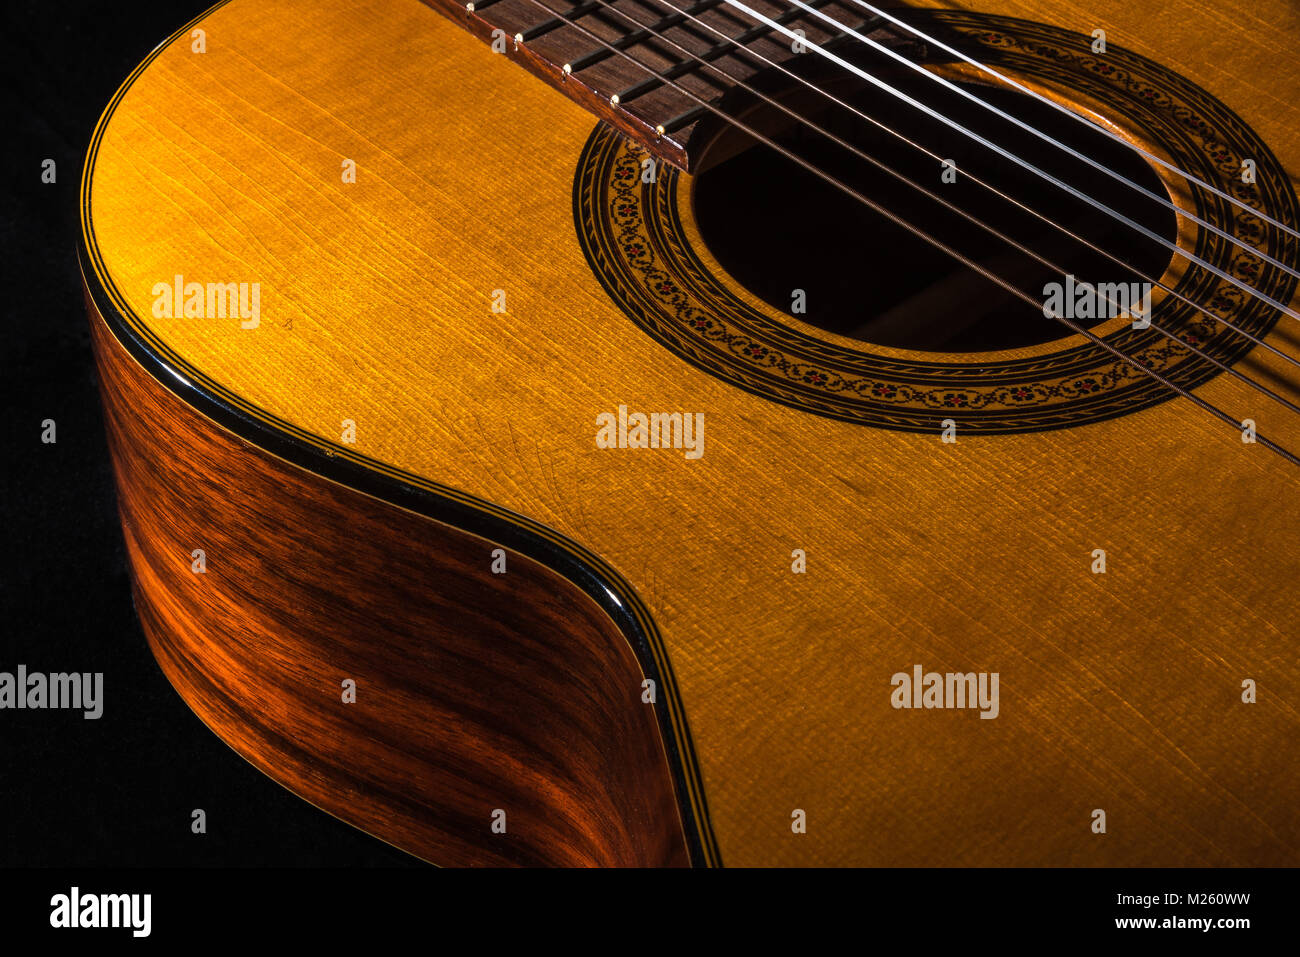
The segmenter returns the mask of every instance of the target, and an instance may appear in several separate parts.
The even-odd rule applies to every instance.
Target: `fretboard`
[[[540,0],[553,14],[533,0],[423,0],[430,5],[603,120],[644,145],[658,158],[691,172],[698,152],[692,136],[730,90],[795,57],[793,39],[720,0],[587,0]],[[833,44],[844,32],[800,7],[770,0],[745,0],[746,5],[816,45]],[[907,42],[849,0],[803,0],[854,31],[894,44]]]

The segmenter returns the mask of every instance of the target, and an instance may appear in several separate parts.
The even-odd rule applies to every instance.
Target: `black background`
[[[3,72],[5,183],[2,236],[4,290],[3,575],[0,584],[0,671],[104,672],[104,713],[99,720],[84,720],[79,711],[0,711],[0,866],[387,865],[419,862],[300,801],[247,764],[201,724],[167,682],[151,656],[133,610],[76,259],[78,190],[82,163],[95,122],[121,82],[160,41],[212,4],[199,0],[54,3],[6,0],[0,6],[0,68]],[[207,812],[207,834],[191,834],[191,812],[198,807]],[[50,157],[58,163],[55,184],[41,183],[41,163]],[[57,444],[41,443],[41,421],[56,420]]]

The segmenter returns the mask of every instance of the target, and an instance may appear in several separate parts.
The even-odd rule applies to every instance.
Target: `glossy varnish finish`
[[[505,574],[492,574],[493,544],[309,474],[233,437],[166,391],[131,358],[91,307],[94,340],[138,612],[161,669],[200,718],[250,763],[321,808],[428,861],[448,865],[663,865],[687,863],[686,848],[663,748],[650,709],[641,703],[643,675],[626,641],[606,615],[572,584],[522,555],[506,554]],[[344,680],[355,681],[355,702],[345,702]],[[206,572],[194,571],[195,549],[202,550]]]
[[[1300,509],[1294,468],[1181,400],[1079,428],[943,442],[934,434],[888,432],[794,410],[733,387],[672,356],[612,304],[574,238],[573,174],[593,117],[420,3],[232,1],[206,18],[207,53],[192,54],[187,34],[166,45],[116,102],[100,133],[85,210],[100,258],[89,278],[170,366],[320,454],[446,486],[555,529],[616,569],[650,610],[676,675],[722,860],[729,864],[1293,864],[1300,859],[1300,780],[1297,652]],[[981,7],[1058,24],[1086,38],[1093,28],[1207,87],[1260,133],[1292,175],[1300,168],[1300,88],[1293,55],[1300,24],[1290,3],[1006,2]],[[126,502],[127,530],[153,636],[165,664],[200,592],[184,555],[163,554],[131,530],[144,504]],[[986,722],[970,711],[898,711],[890,707],[890,676],[920,663],[926,670],[1001,673],[1001,715]],[[703,411],[707,426],[704,458],[689,462],[680,451],[597,449],[595,416],[623,405],[638,411]],[[230,319],[154,319],[152,287],[179,274],[200,282],[261,282],[262,321],[253,331]],[[1222,376],[1197,391],[1287,445],[1300,446],[1297,421]],[[245,568],[217,617],[239,640],[247,602],[295,584],[287,564]],[[177,521],[194,490],[229,491],[203,464],[162,495],[158,521]],[[1257,349],[1240,367],[1294,396],[1295,372]],[[110,427],[135,430],[142,464],[172,454],[118,403]],[[302,676],[326,713],[344,673]],[[317,778],[303,755],[299,786],[318,804],[336,780]],[[331,534],[328,554],[348,563],[369,538]],[[264,530],[291,551],[309,528],[283,521]],[[252,612],[269,636],[300,612]],[[541,774],[514,786],[566,803]],[[259,642],[228,675],[275,654]],[[517,771],[506,763],[480,772],[507,787]],[[225,715],[217,730],[237,741],[244,716]],[[1287,325],[1269,340],[1294,352],[1300,343]],[[793,549],[808,551],[808,574],[790,574]],[[1242,680],[1259,682],[1258,704],[1240,703]],[[327,751],[331,768],[369,745]],[[357,423],[356,444],[339,443],[341,420]],[[190,675],[168,664],[173,679],[199,687],[198,662]],[[1107,574],[1091,573],[1095,548],[1108,552]],[[223,574],[219,548],[208,550],[209,578]],[[862,295],[884,280],[863,263]],[[590,846],[568,859],[624,857]],[[807,812],[807,834],[791,833],[793,810]],[[1096,808],[1109,816],[1105,836],[1089,827]],[[204,521],[180,538],[222,535]],[[344,160],[357,162],[357,182],[340,181]],[[494,290],[505,291],[507,312],[493,313]],[[666,836],[643,838],[666,859]],[[527,612],[498,601],[504,621]],[[334,667],[367,668],[360,656]]]

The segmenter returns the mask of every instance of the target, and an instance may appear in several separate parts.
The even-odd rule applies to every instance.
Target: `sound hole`
[[[731,276],[771,306],[823,330],[881,346],[925,351],[972,352],[1027,347],[1068,337],[1073,331],[786,157],[717,122],[706,133],[691,196],[695,217],[706,246]],[[767,94],[1060,267],[1049,269],[771,106],[737,92],[728,108],[788,150],[1005,279],[1042,304],[1045,285],[1071,274],[1082,283],[1138,282],[1159,279],[1171,259],[1171,250],[1048,181],[863,81],[840,78],[818,82],[837,97],[956,165],[956,182],[944,182],[942,164],[786,78]],[[910,71],[881,73],[889,83],[1011,153],[1171,242],[1176,235],[1173,211],[1034,135]],[[964,89],[1164,199],[1169,194],[1153,170],[1138,154],[1026,94],[983,85],[960,84]],[[1099,254],[972,181],[974,175],[1118,259]],[[1078,325],[1093,329],[1108,318],[1076,318]]]

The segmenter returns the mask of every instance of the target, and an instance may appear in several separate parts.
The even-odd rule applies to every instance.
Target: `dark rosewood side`
[[[308,802],[423,859],[442,865],[687,865],[688,857],[668,764],[651,708],[641,703],[642,670],[622,633],[596,604],[567,579],[523,555],[508,551],[508,574],[491,574],[491,542],[325,480],[239,440],[167,391],[124,350],[88,297],[104,409],[139,616],[161,670],[197,715],[241,756]],[[356,681],[356,703],[343,702],[344,679]],[[206,573],[191,570],[195,549],[205,552]],[[492,832],[497,809],[505,812],[506,833]]]

